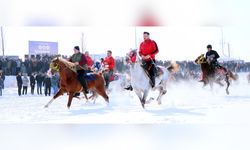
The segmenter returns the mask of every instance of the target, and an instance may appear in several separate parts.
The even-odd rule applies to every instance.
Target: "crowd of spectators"
[[[45,94],[43,95],[50,96],[52,90],[53,94],[58,90],[59,80],[59,75],[57,74],[48,75],[47,72],[49,68],[50,63],[54,56],[45,55],[41,56],[40,54],[36,56],[32,56],[30,57],[26,56],[24,60],[17,58],[10,58],[6,57],[4,58],[0,58],[0,96],[2,95],[2,91],[4,88],[4,84],[5,76],[17,76],[18,93],[20,96],[27,93],[27,92],[30,87],[30,93],[35,94],[34,90],[36,86],[36,93],[40,95]],[[176,80],[184,79],[183,80],[195,79],[199,78],[201,73],[200,66],[194,63],[194,61],[178,61],[176,62],[180,67],[179,71],[175,73]],[[237,73],[240,72],[250,72],[250,62],[236,61],[228,61],[224,62],[220,62],[221,65]],[[117,73],[123,73],[128,71],[128,65],[125,61],[125,58],[121,57],[118,57],[115,59],[116,63],[116,69],[115,69]],[[155,62],[157,63],[155,64],[167,67],[171,64],[171,61],[164,61],[160,60]],[[67,56],[61,56],[67,59]]]

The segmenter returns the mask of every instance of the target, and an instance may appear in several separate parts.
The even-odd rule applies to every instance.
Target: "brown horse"
[[[62,58],[57,57],[53,59],[50,65],[51,69],[54,70],[59,71],[60,77],[60,87],[59,91],[53,96],[53,98],[44,106],[47,107],[57,98],[65,93],[68,93],[69,97],[68,98],[68,102],[67,107],[70,108],[73,97],[75,93],[83,92],[83,89],[79,81],[77,80],[76,67],[74,64]],[[105,82],[103,77],[101,73],[93,73],[92,76],[93,79],[89,80],[87,80],[87,84],[89,89],[90,90],[94,93],[97,93],[103,97],[108,104],[109,102],[109,98],[105,90]],[[86,98],[87,98],[86,94],[84,93]]]
[[[229,94],[229,90],[228,89],[230,85],[230,79],[235,80],[238,78],[229,70],[225,69],[219,69],[215,70],[211,69],[211,68],[210,64],[209,64],[204,56],[204,54],[202,54],[195,60],[195,64],[196,63],[201,65],[201,69],[203,78],[204,85],[202,86],[206,86],[209,83],[212,88],[213,84],[213,81],[221,86],[223,86],[223,82],[222,84],[221,81],[225,81],[227,86],[226,89],[226,93]],[[224,71],[225,70],[227,71]]]

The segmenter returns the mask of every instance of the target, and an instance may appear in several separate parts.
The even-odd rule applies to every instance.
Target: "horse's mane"
[[[61,62],[68,68],[74,72],[78,72],[76,70],[76,65],[73,63],[63,58],[59,57],[58,60]]]

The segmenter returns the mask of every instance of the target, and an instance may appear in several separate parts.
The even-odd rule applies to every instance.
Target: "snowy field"
[[[201,84],[196,81],[184,82],[168,85],[168,93],[162,99],[163,104],[159,105],[154,101],[146,106],[145,110],[142,109],[138,99],[133,92],[123,91],[117,82],[113,82],[111,86],[112,90],[110,94],[110,104],[107,106],[101,98],[98,98],[95,105],[91,102],[87,103],[83,100],[74,99],[70,110],[66,108],[67,100],[66,95],[56,100],[48,109],[42,108],[52,97],[38,96],[17,96],[17,90],[15,87],[15,77],[7,77],[5,93],[0,99],[0,148],[6,150],[42,150],[46,149],[75,150],[98,150],[102,149],[115,150],[215,150],[249,150],[250,126],[250,98],[249,85],[246,80],[246,74],[240,74],[240,80],[232,84],[230,95],[226,95],[224,89],[216,86],[212,92],[209,87],[202,89]],[[150,96],[156,96],[156,93],[151,93]]]
[[[250,86],[247,82],[246,74],[241,72],[239,81],[233,83],[230,87],[230,95],[226,95],[224,88],[226,87],[220,88],[217,84],[212,92],[209,87],[203,89],[201,83],[194,81],[175,83],[168,84],[167,93],[162,99],[162,105],[158,105],[156,101],[152,101],[151,103],[146,105],[146,109],[142,110],[139,100],[133,92],[123,91],[119,85],[118,81],[112,83],[111,86],[112,91],[109,93],[110,103],[108,106],[101,97],[98,97],[95,104],[91,102],[86,103],[84,99],[79,100],[75,98],[72,102],[71,108],[67,110],[67,96],[66,94],[53,102],[48,109],[43,106],[53,97],[48,97],[28,94],[27,96],[17,96],[17,89],[15,86],[16,82],[15,77],[7,77],[5,83],[6,87],[3,92],[3,96],[0,99],[0,124],[17,123],[23,123],[27,124],[40,123],[44,124],[65,123],[104,124],[157,124],[165,123],[186,124],[239,124],[250,124],[250,119],[247,114],[250,114]],[[149,93],[150,97],[157,97],[155,92]],[[30,94],[30,87],[28,90]]]

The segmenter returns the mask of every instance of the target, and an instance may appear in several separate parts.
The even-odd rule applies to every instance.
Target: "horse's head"
[[[55,58],[51,60],[50,67],[52,70],[58,72],[59,70],[59,57],[55,57]]]
[[[207,63],[207,61],[203,53],[202,55],[201,53],[200,57],[199,55],[195,61],[195,63],[200,64]]]
[[[129,63],[135,64],[134,63],[136,62],[137,58],[137,50],[132,50],[127,54],[126,58],[126,62]]]
[[[180,67],[179,64],[178,64],[175,62],[171,62],[171,63],[167,68],[167,69],[169,72],[174,73],[178,72]]]

